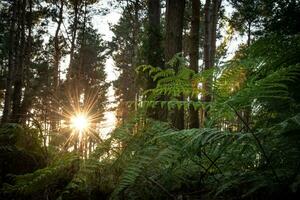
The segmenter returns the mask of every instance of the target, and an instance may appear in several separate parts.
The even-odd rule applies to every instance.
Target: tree
[[[120,103],[117,108],[117,114],[118,122],[122,123],[130,117],[136,110],[140,95],[140,91],[141,87],[138,82],[138,78],[136,75],[135,68],[141,64],[144,64],[140,55],[140,51],[142,44],[142,37],[144,25],[146,21],[144,1],[136,0],[132,1],[126,1],[126,3],[122,9],[122,16],[117,24],[112,27],[112,30],[115,36],[110,44],[112,54],[116,67],[120,74],[117,80],[113,82],[116,93],[117,98]],[[128,30],[133,30],[129,32]]]
[[[60,3],[58,9],[59,10],[58,15],[58,19],[54,16],[57,22],[57,27],[55,32],[54,41],[54,62],[53,60],[54,69],[53,80],[54,88],[55,92],[58,88],[59,86],[59,63],[61,59],[62,55],[61,54],[61,48],[63,47],[60,47],[60,38],[59,34],[61,30],[61,28],[63,21],[64,2],[64,0],[60,0]]]
[[[27,1],[25,1],[19,0],[21,1],[17,1],[17,28],[16,43],[19,47],[16,51],[16,63],[14,71],[15,77],[14,76],[13,88],[14,86],[12,97],[12,106],[11,121],[16,123],[20,122],[20,118],[21,118],[20,114],[21,106],[22,93],[23,81],[24,60],[25,54],[25,44],[26,40],[25,35],[25,28],[26,30],[25,23],[25,18],[27,5]]]
[[[59,100],[60,82],[61,84],[60,75],[60,63],[63,56],[64,45],[62,33],[62,27],[64,18],[63,17],[64,8],[66,3],[64,0],[59,0],[61,1],[54,1],[53,4],[55,6],[54,11],[52,15],[53,20],[57,25],[53,39],[53,48],[54,46],[52,59],[53,69],[53,81],[51,89],[52,89],[52,97],[51,101],[53,105],[50,107],[56,107],[58,102],[59,105]],[[51,130],[53,131],[57,129],[57,125],[59,124],[60,117],[57,112],[58,111],[49,111],[52,112],[51,117],[50,115],[51,121]]]
[[[214,66],[215,62],[216,46],[216,42],[217,26],[219,13],[222,0],[206,0],[206,2],[204,8],[204,48],[203,46],[204,52],[204,69],[206,70]],[[206,103],[210,102],[212,98],[211,93],[211,86],[210,88],[211,82],[210,84],[212,78],[207,78],[209,79],[205,82],[204,82],[202,87],[203,87],[205,92],[202,98],[202,102]],[[201,119],[202,127],[208,115],[208,109],[206,108],[201,110]]]
[[[262,22],[264,29],[263,33],[267,33],[269,32],[283,34],[283,35],[288,34],[298,34],[300,31],[300,24],[299,20],[297,20],[300,16],[300,5],[299,1],[295,0],[263,0],[262,3],[263,8],[261,14],[262,18]]]
[[[168,61],[172,59],[175,54],[180,53],[182,50],[182,40],[183,22],[184,18],[182,17],[184,16],[185,0],[167,0],[166,7],[166,27],[165,50],[165,60]],[[184,128],[184,112],[183,108],[175,108],[173,113],[171,115],[171,120],[175,128],[182,129]],[[176,72],[177,70],[178,72],[178,66],[174,66]]]
[[[233,14],[231,20],[232,24],[235,28],[241,32],[246,32],[247,38],[247,46],[250,46],[251,41],[251,37],[253,34],[252,28],[256,26],[257,26],[260,21],[260,17],[262,12],[262,4],[261,0],[242,0],[244,1],[230,0],[231,3],[236,10]]]
[[[32,29],[33,25],[32,21],[33,9],[33,1],[22,1],[18,1],[12,2],[11,7],[10,33],[11,33],[8,37],[9,44],[8,63],[8,71],[6,93],[2,121],[4,123],[9,121],[18,123],[22,121],[22,109],[25,98],[24,97],[22,101],[22,90],[24,86],[25,82],[25,78],[24,72],[28,70],[28,66],[30,61],[32,48]]]
[[[194,73],[199,73],[199,67],[198,63],[199,57],[199,50],[200,30],[200,1],[198,0],[193,0],[192,3],[192,17],[191,21],[190,40],[190,68],[196,72]],[[190,114],[190,127],[193,128],[198,128],[199,126],[199,111],[192,106],[191,105],[189,116]],[[192,98],[191,100],[196,102],[198,97],[191,97]],[[194,86],[198,88],[198,85]]]
[[[69,71],[69,75],[68,77],[72,79],[73,77],[74,76],[72,67],[73,63],[74,53],[75,49],[75,45],[77,34],[77,29],[79,21],[79,10],[81,6],[82,0],[75,0],[70,2],[73,10],[71,11],[74,13],[72,13],[74,17],[73,18],[72,24],[70,29],[71,31],[71,39],[70,56]]]
[[[146,35],[147,33],[147,39],[144,45],[146,46],[145,48],[145,52],[147,59],[147,64],[158,67],[163,67],[163,51],[161,45],[162,41],[161,28],[161,19],[160,21],[161,13],[161,4],[159,0],[148,0],[148,21],[147,30]],[[160,109],[160,112],[158,107],[154,109],[149,109],[148,112],[149,117],[151,117],[155,119],[159,119],[164,120],[166,117],[166,110]],[[147,84],[145,89],[150,89],[155,87],[156,83],[148,76],[146,76],[147,80]],[[165,112],[164,114],[161,112]]]
[[[4,106],[2,115],[1,124],[7,123],[9,120],[10,113],[11,109],[12,87],[13,80],[14,62],[15,62],[14,57],[15,42],[16,22],[16,16],[17,8],[16,1],[14,1],[10,7],[9,11],[9,16],[10,20],[8,20],[10,24],[9,26],[8,47],[8,63],[7,70],[5,94]]]

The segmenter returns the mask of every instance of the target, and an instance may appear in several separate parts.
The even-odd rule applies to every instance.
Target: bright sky
[[[118,11],[118,10],[113,9],[115,10],[110,10],[110,12],[106,15],[94,15],[92,19],[92,23],[95,29],[96,28],[97,29],[99,33],[103,35],[103,39],[106,41],[111,41],[113,36],[113,34],[111,30],[110,29],[109,25],[112,24],[112,25],[117,23],[121,15]],[[106,137],[108,133],[110,133],[115,127],[116,123],[116,119],[115,112],[113,111],[107,111],[105,114],[105,118],[104,122],[101,123],[100,128],[100,133],[102,137]],[[117,72],[114,68],[114,63],[113,59],[110,57],[106,60],[105,69],[105,70],[107,74],[107,81],[111,81],[115,80],[118,76]],[[108,2],[110,1],[106,0],[102,0],[94,6],[93,7],[94,9],[109,8]],[[110,102],[114,102],[115,100],[114,91],[112,86],[111,85],[108,91],[108,101]],[[110,108],[117,105],[113,103],[109,105],[109,109]]]
[[[102,34],[103,36],[102,38],[106,41],[111,41],[113,36],[113,32],[110,29],[110,25],[112,25],[116,24],[121,16],[121,14],[119,10],[114,9],[110,8],[109,4],[110,0],[102,0],[93,6],[94,9],[100,10],[104,8],[108,8],[110,9],[108,14],[104,15],[94,15],[92,19],[92,23],[94,27],[94,28],[98,30],[98,33]],[[115,80],[118,76],[117,72],[114,69],[114,62],[111,57],[109,57],[106,62],[105,71],[106,69],[107,77],[107,81],[111,81]]]

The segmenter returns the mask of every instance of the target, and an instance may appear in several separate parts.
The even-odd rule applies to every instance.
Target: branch
[[[268,165],[270,166],[271,170],[277,181],[278,182],[280,182],[280,180],[275,170],[272,165],[270,160],[261,143],[258,138],[255,134],[253,130],[249,127],[248,122],[247,124],[243,118],[233,106],[228,103],[227,104],[235,113],[242,122],[244,125],[249,131],[257,143],[259,147],[260,148],[262,153],[266,160]]]
[[[143,177],[147,180],[148,180],[156,185],[163,191],[172,199],[176,199],[171,193],[170,194],[166,188],[165,188],[159,183],[151,178],[145,177]]]

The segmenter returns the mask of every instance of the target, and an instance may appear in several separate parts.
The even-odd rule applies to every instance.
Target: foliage
[[[249,40],[254,33],[249,29],[257,25],[266,29],[257,29],[262,32],[256,41],[249,42],[247,48],[241,46],[232,59],[223,63],[220,57],[227,54],[226,49],[234,34],[230,26],[230,34],[218,48],[220,55],[216,56],[218,66],[196,73],[190,69],[186,56],[188,45],[184,43],[184,52],[177,54],[163,66],[152,66],[145,63],[149,54],[148,44],[144,42],[147,33],[145,1],[122,1],[122,18],[112,29],[115,35],[108,48],[91,23],[91,8],[96,1],[4,1],[0,3],[0,14],[3,18],[0,29],[0,54],[1,76],[8,80],[9,63],[13,61],[13,76],[20,75],[21,85],[11,83],[12,92],[17,91],[16,86],[20,86],[19,99],[14,96],[8,101],[8,114],[19,106],[23,120],[20,124],[0,124],[0,199],[140,199],[295,199],[300,196],[300,135],[300,98],[299,94],[300,64],[300,38],[297,25],[298,5],[296,1],[261,0],[230,1],[236,10],[231,21],[237,30],[244,31],[248,28]],[[57,120],[57,113],[64,112],[70,115],[83,110],[83,104],[89,104],[86,109],[89,115],[99,121],[103,115],[108,85],[105,81],[104,62],[108,53],[112,55],[120,76],[114,83],[119,102],[118,112],[123,120],[109,136],[103,140],[94,133],[99,124],[90,121],[89,134],[76,138],[76,131],[71,131],[66,124],[59,128],[65,121]],[[192,106],[207,118],[200,128],[179,130],[172,128],[170,124],[148,118],[144,111],[150,108],[159,115],[159,105],[162,111],[184,108],[186,118]],[[56,24],[60,7],[69,13],[69,26],[59,29],[55,38],[50,36],[49,41],[44,41],[50,15]],[[59,64],[67,54],[73,55],[66,81],[60,78]],[[18,62],[24,62],[24,74],[17,73]],[[9,32],[20,31],[11,35],[16,44],[9,46]],[[72,98],[65,100],[67,91],[74,91]],[[15,22],[11,19],[15,8],[18,14]],[[1,80],[0,92],[8,91]],[[189,31],[189,24],[185,20],[184,30]],[[157,51],[159,60],[163,57],[158,47]],[[127,101],[135,101],[134,106],[128,105]],[[211,97],[209,101],[201,101],[207,96]],[[31,53],[22,57],[25,50]],[[186,14],[189,19],[190,4]],[[62,27],[66,20],[62,15]],[[48,11],[44,5],[51,6]],[[3,9],[2,4],[9,7]],[[53,45],[55,39],[59,43]],[[20,105],[14,106],[18,100]],[[138,80],[143,77],[148,80]]]
[[[182,197],[191,198],[190,194],[195,194],[194,198],[198,198],[205,190],[208,198],[252,198],[268,191],[268,198],[278,195],[295,197],[299,191],[297,178],[299,165],[296,161],[299,153],[299,139],[296,133],[299,128],[299,112],[296,97],[293,92],[293,84],[299,79],[298,40],[298,36],[284,38],[272,37],[260,40],[238,58],[213,71],[214,78],[213,87],[213,93],[215,100],[210,104],[211,126],[217,128],[196,129],[175,131],[160,122],[141,122],[142,129],[135,130],[134,124],[132,128],[124,127],[120,140],[125,147],[121,156],[126,155],[131,158],[123,170],[120,181],[113,193],[113,198],[122,197],[136,199],[145,197],[157,199]],[[197,76],[181,63],[178,74],[171,69],[164,70],[150,66],[140,66],[139,71],[147,71],[158,83],[156,88],[146,92],[146,96],[152,101],[143,102],[143,105],[150,106],[163,103],[155,99],[161,94],[176,97],[182,94],[191,95],[195,90],[192,86],[192,81],[205,79],[211,71]],[[242,125],[248,128],[243,130],[231,129],[223,131],[226,126],[221,122],[225,120],[231,121],[237,118],[242,121]],[[246,123],[238,111],[249,107],[253,110],[253,121],[251,125]],[[286,51],[290,51],[286,62],[279,62],[285,59]],[[267,54],[263,54],[265,47],[272,48]],[[176,102],[176,106],[183,106],[185,102]],[[265,46],[271,40],[277,40],[271,45]],[[262,123],[259,118],[266,119],[268,123]],[[179,61],[178,57],[174,57],[171,62]],[[282,112],[282,109],[290,109],[294,109]],[[171,105],[170,100],[166,105]],[[124,138],[128,134],[128,138]]]
[[[11,177],[13,180],[13,184],[4,184],[2,189],[4,198],[8,198],[31,199],[39,199],[43,198],[48,199],[48,198],[53,199],[58,197],[59,193],[67,184],[71,180],[73,176],[78,170],[78,157],[70,154],[70,155],[67,154],[54,161],[50,165],[45,168],[37,170],[32,173]]]
[[[112,26],[112,31],[114,35],[111,42],[109,44],[109,49],[111,52],[111,57],[113,58],[118,77],[113,83],[116,98],[119,102],[119,103],[116,109],[118,122],[122,122],[122,120],[125,120],[130,117],[130,113],[134,110],[134,106],[128,103],[128,101],[135,101],[140,89],[139,84],[143,81],[140,81],[135,72],[135,67],[143,63],[143,56],[139,54],[141,54],[141,47],[143,34],[144,34],[145,14],[146,1],[118,1],[118,6],[122,7],[122,15],[119,20],[118,23]]]
[[[210,128],[204,129],[194,129],[178,131],[171,130],[166,124],[158,122],[147,122],[146,129],[139,131],[137,136],[127,143],[126,147],[120,157],[123,158],[127,154],[128,163],[123,170],[120,181],[113,193],[113,198],[124,197],[128,199],[150,198],[162,199],[171,197],[175,198],[180,196],[184,198],[199,198],[191,194],[196,194],[201,195],[203,191],[209,191],[207,199],[232,197],[230,198],[249,197],[258,195],[263,191],[270,191],[270,196],[282,192],[286,194],[297,192],[299,186],[296,180],[299,164],[294,161],[295,157],[299,153],[298,142],[291,146],[289,141],[291,138],[286,134],[294,135],[291,137],[298,137],[296,132],[300,127],[299,121],[300,116],[297,115],[287,120],[266,129],[260,129],[255,134],[264,144],[264,149],[268,151],[267,155],[270,162],[268,164],[252,133],[235,133],[225,132]],[[286,190],[289,186],[293,186],[293,188]],[[231,193],[239,190],[238,194]],[[272,167],[277,175],[273,174]],[[281,161],[278,163],[278,155]],[[133,136],[128,135],[128,139]],[[273,141],[277,141],[276,146]],[[279,180],[275,180],[277,176]],[[284,189],[279,190],[280,187]]]
[[[178,62],[179,69],[177,73],[172,69],[163,69],[145,65],[140,66],[137,70],[149,73],[157,83],[157,87],[147,91],[143,94],[147,97],[142,106],[147,106],[152,107],[158,104],[162,106],[166,106],[170,109],[177,107],[185,107],[193,106],[196,108],[209,106],[214,119],[219,119],[223,117],[217,114],[225,116],[230,113],[235,115],[234,110],[230,107],[234,107],[237,110],[249,107],[260,110],[255,113],[258,115],[264,113],[275,112],[279,114],[279,109],[290,109],[296,111],[290,108],[296,106],[295,101],[298,99],[292,91],[294,88],[293,84],[299,79],[300,66],[299,65],[299,35],[283,37],[277,35],[273,35],[257,41],[252,47],[240,53],[240,56],[218,67],[196,74],[186,66],[185,61],[177,55],[169,62],[172,67]],[[201,88],[205,81],[209,81],[212,89],[211,94],[215,100],[208,104],[204,102],[183,101],[173,100],[173,99],[182,95],[186,98],[190,96],[205,95],[205,90]],[[165,95],[169,97],[171,101],[157,101],[161,95]],[[269,109],[268,112],[262,112],[264,109]],[[213,82],[210,81],[212,75],[213,77]],[[277,106],[272,106],[273,103]],[[276,109],[271,111],[270,109]]]
[[[45,152],[41,145],[41,139],[36,129],[23,128],[16,124],[8,124],[1,127],[0,130],[0,164],[1,162],[0,171],[1,177],[0,184],[8,180],[7,174],[20,174],[24,173],[31,172],[36,169],[45,165]]]

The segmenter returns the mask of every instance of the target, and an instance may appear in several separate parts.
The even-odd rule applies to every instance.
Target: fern
[[[248,197],[257,194],[261,191],[270,189],[275,190],[283,184],[290,184],[296,187],[297,182],[287,183],[283,180],[291,180],[297,170],[297,166],[294,161],[299,153],[298,143],[295,144],[293,148],[289,147],[290,142],[284,142],[282,136],[300,129],[299,118],[299,114],[285,121],[268,128],[258,130],[255,134],[263,143],[268,155],[274,154],[278,155],[283,150],[279,148],[275,148],[276,153],[268,147],[279,146],[286,147],[284,151],[288,152],[284,156],[289,157],[290,161],[281,158],[283,163],[292,162],[293,167],[289,170],[283,170],[283,165],[274,161],[271,156],[271,164],[278,176],[281,183],[276,182],[273,173],[268,166],[256,141],[251,133],[231,133],[209,128],[203,129],[196,129],[177,131],[172,130],[165,124],[150,121],[144,126],[148,128],[141,132],[138,141],[136,136],[132,137],[133,143],[126,139],[127,145],[123,155],[128,153],[128,149],[136,150],[130,157],[128,166],[124,168],[120,181],[117,187],[114,191],[112,198],[118,198],[121,194],[134,199],[143,197],[142,195],[151,196],[151,192],[147,193],[145,190],[149,184],[158,192],[162,193],[163,198],[173,196],[176,189],[182,188],[187,184],[198,185],[202,183],[211,189],[212,199],[214,196],[227,198],[235,190],[240,191],[239,197]],[[148,133],[152,133],[150,139],[146,136]],[[274,141],[280,142],[275,146]],[[127,146],[132,144],[134,148]],[[143,149],[138,150],[142,145]],[[246,185],[251,186],[250,190]],[[158,194],[154,197],[158,198]]]
[[[77,163],[78,165],[78,157],[70,154],[71,155],[66,155],[56,160],[49,166],[45,168],[37,170],[35,172],[22,175],[14,176],[14,184],[4,184],[2,191],[6,197],[13,195],[11,194],[21,197],[27,198],[36,195],[38,195],[33,198],[36,198],[44,193],[47,196],[52,196],[53,194],[46,192],[54,189],[61,184],[63,185],[72,179],[73,175],[77,172],[78,168]]]

